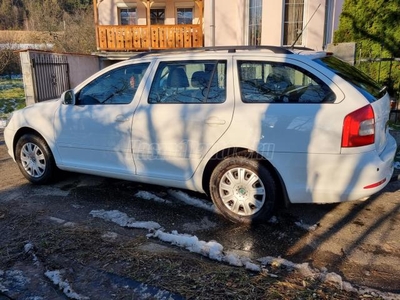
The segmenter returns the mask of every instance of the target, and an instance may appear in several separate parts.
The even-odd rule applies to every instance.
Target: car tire
[[[56,170],[56,167],[53,156],[47,144],[44,139],[34,134],[26,134],[20,137],[16,145],[16,161],[22,173],[31,183],[38,184],[44,184],[51,181]]]
[[[229,157],[219,163],[212,173],[210,180],[210,191],[211,197],[215,205],[224,216],[235,223],[242,223],[246,224],[266,222],[272,216],[276,200],[276,188],[274,180],[269,170],[258,160],[248,158],[239,156]]]

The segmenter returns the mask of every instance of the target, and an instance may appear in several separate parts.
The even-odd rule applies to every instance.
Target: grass
[[[21,109],[21,108],[25,107],[25,97],[22,79],[2,80],[0,78],[0,117],[7,117],[8,114],[17,109]]]

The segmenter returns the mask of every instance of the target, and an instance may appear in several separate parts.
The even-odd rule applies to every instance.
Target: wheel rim
[[[41,177],[44,173],[46,169],[46,162],[44,154],[40,148],[35,144],[31,143],[27,143],[22,146],[20,157],[22,165],[25,171],[31,176],[35,178]]]
[[[256,214],[261,209],[265,202],[266,194],[264,184],[255,172],[245,168],[234,168],[227,171],[222,177],[219,186],[219,191],[222,201],[226,208],[237,215],[248,216]]]

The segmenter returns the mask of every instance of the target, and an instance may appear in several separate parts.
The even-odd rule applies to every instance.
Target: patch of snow
[[[125,227],[129,224],[135,222],[135,219],[133,218],[128,217],[127,214],[119,211],[118,210],[106,211],[102,209],[103,210],[93,210],[89,213],[94,217],[104,219],[104,220],[113,222],[121,226],[121,227]]]
[[[108,211],[102,210],[93,210],[89,213],[94,217],[95,217],[103,219],[107,221],[110,221],[115,223],[122,227],[136,228],[143,229],[155,230],[161,228],[161,227],[158,223],[151,221],[146,222],[140,221],[135,221],[135,219],[131,217],[130,217],[125,213],[121,212],[117,210]]]
[[[245,268],[248,270],[255,272],[261,272],[261,268],[260,266],[255,264],[251,262],[247,262],[245,265]]]
[[[108,232],[104,233],[101,237],[104,239],[109,240],[115,240],[118,236],[118,234],[114,232]]]
[[[0,119],[0,128],[5,128],[7,120],[4,119]]]
[[[126,227],[142,229],[154,230],[159,229],[161,228],[160,224],[156,223],[158,222],[150,221],[135,221],[137,222],[128,223]]]
[[[62,225],[65,227],[75,227],[77,224],[74,222],[67,222]]]
[[[168,195],[169,194],[175,198],[189,205],[193,206],[210,211],[215,213],[219,212],[218,211],[214,205],[211,205],[203,200],[198,198],[192,197],[182,191],[174,190],[170,189],[169,191],[168,189]]]
[[[172,202],[168,200],[162,198],[147,191],[139,191],[133,196],[146,200],[151,200],[157,202],[171,204]]]
[[[305,277],[309,277],[314,278],[316,274],[316,272],[310,267],[308,263],[297,264],[283,258],[277,257],[279,258],[268,256],[263,258],[258,259],[258,261],[263,265],[270,265],[277,268],[281,268],[283,267],[289,270],[297,270]]]
[[[277,258],[268,256],[257,260],[263,265],[270,265],[275,267],[279,267],[283,266],[290,270],[298,270],[304,277],[317,279],[323,282],[327,282],[332,283],[337,285],[337,287],[348,292],[354,292],[364,296],[367,295],[371,295],[375,297],[381,297],[382,299],[393,300],[400,300],[400,295],[386,292],[382,292],[377,290],[363,287],[359,288],[354,287],[351,283],[344,281],[341,276],[333,272],[328,272],[327,268],[323,267],[320,271],[311,267],[306,263],[297,264],[282,258]]]
[[[279,222],[276,216],[272,216],[268,222],[269,223],[274,224],[278,224]]]
[[[5,271],[1,271],[0,274],[0,291],[3,292],[7,292],[9,291],[8,287],[12,288],[13,289],[21,290],[25,289],[26,285],[30,283],[30,279],[24,276],[23,272],[20,270],[9,270]]]
[[[169,300],[174,298],[172,296],[171,298],[171,293],[165,290],[158,290],[157,288],[156,293],[155,293],[154,289],[143,283],[139,287],[134,290],[135,292],[140,294],[142,300],[143,299],[150,299],[165,300]]]
[[[60,224],[62,224],[66,222],[65,220],[59,218],[53,217],[50,216],[49,219],[54,222]]]
[[[228,264],[233,266],[242,267],[243,265],[243,263],[240,256],[234,253],[230,252],[231,253],[227,253],[224,258],[224,262],[228,263]]]
[[[80,209],[85,207],[83,205],[73,204],[72,207],[76,209]]]
[[[341,276],[335,273],[331,273],[333,272],[329,273],[324,273],[320,274],[320,280],[323,282],[328,282],[336,284],[342,289],[343,285],[343,281]]]
[[[180,234],[176,231],[172,231],[171,233],[167,233],[161,230],[156,230],[156,231],[147,235],[147,237],[152,237],[157,238],[165,242],[168,242],[174,245],[185,248],[191,252],[197,253],[202,255],[208,257],[213,260],[222,261],[223,257],[223,246],[215,241],[208,241],[210,242],[201,241],[195,236],[190,235],[186,234]]]
[[[30,243],[28,243],[24,245],[24,249],[25,253],[30,253],[28,252],[33,251],[34,247],[32,243],[28,242]]]
[[[36,266],[39,264],[38,258],[37,257],[35,253],[34,252],[34,248],[35,248],[33,244],[30,242],[24,245],[24,250],[26,254],[31,254],[32,256],[33,261]]]
[[[313,225],[309,225],[304,223],[301,221],[299,222],[295,222],[295,225],[307,231],[315,231],[319,225],[318,223]]]
[[[73,291],[68,281],[63,279],[62,276],[63,271],[57,270],[53,270],[55,271],[47,271],[45,272],[45,276],[50,279],[53,283],[54,284],[58,286],[59,288],[68,298],[73,299],[80,300],[89,299],[89,297],[82,296]]]

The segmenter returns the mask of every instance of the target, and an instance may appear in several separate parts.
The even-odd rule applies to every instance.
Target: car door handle
[[[226,121],[217,117],[213,116],[206,119],[205,123],[209,125],[223,125],[227,122]]]
[[[118,115],[115,120],[117,122],[125,122],[129,120],[129,118],[126,118],[122,115]]]

